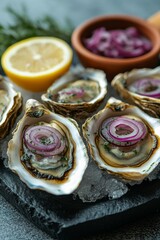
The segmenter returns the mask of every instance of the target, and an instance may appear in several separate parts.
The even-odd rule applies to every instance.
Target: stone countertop
[[[159,10],[160,4],[160,0],[136,0],[132,1],[122,0],[80,0],[41,0],[1,0],[0,3],[1,10],[0,23],[5,24],[12,21],[5,9],[8,5],[20,11],[22,5],[27,5],[28,13],[31,17],[36,19],[43,15],[48,14],[54,17],[60,22],[64,23],[66,17],[70,18],[73,22],[75,26],[92,17],[105,14],[126,14],[138,16],[143,18],[147,18]],[[8,204],[4,198],[0,196],[0,240],[37,240],[49,240],[53,239],[37,228],[24,217],[20,214],[9,204]],[[102,233],[93,237],[88,237],[80,240],[99,240],[126,239],[124,240],[133,239],[148,239],[146,240],[155,239],[160,239],[160,230],[159,226],[160,222],[160,215],[157,213],[144,219],[138,219],[135,223],[131,223],[108,233]]]

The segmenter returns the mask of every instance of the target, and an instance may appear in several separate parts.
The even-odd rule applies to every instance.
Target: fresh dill
[[[0,24],[0,55],[11,45],[21,40],[32,37],[39,36],[51,36],[59,38],[64,40],[69,43],[70,43],[70,39],[72,31],[73,31],[73,27],[71,23],[67,18],[65,21],[65,25],[63,26],[57,21],[52,17],[48,15],[44,16],[43,15],[40,19],[34,20],[31,19],[28,14],[25,6],[22,6],[22,8],[21,12],[18,12],[9,6],[6,10],[10,15],[12,19],[12,23],[11,23],[6,26],[2,26],[4,25]]]

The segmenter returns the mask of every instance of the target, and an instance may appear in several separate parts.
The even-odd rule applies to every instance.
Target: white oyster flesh
[[[128,102],[136,105],[150,115],[154,117],[160,117],[160,67],[157,67],[153,69],[146,68],[140,69],[135,69],[129,72],[121,73],[116,76],[115,77],[112,81],[112,85],[115,90],[117,91],[120,96]]]
[[[10,129],[13,125],[15,121],[18,114],[18,110],[19,110],[22,104],[22,100],[21,93],[15,91],[12,84],[8,81],[2,77],[0,75],[0,139],[3,139],[8,133]]]
[[[42,97],[41,97],[45,104],[55,111],[64,115],[84,117],[89,112],[93,112],[104,98],[107,92],[107,80],[104,71],[88,68],[85,69],[79,66],[72,68],[67,74],[62,77],[52,85]]]
[[[7,152],[8,156],[10,169],[18,174],[22,181],[26,183],[31,189],[40,189],[56,195],[63,195],[72,193],[79,185],[81,181],[88,164],[88,157],[86,149],[79,132],[78,124],[72,119],[68,119],[58,114],[49,111],[46,107],[35,100],[31,99],[26,102],[26,109],[24,115],[17,125],[16,129],[14,130],[12,139],[8,142],[8,148]]]
[[[8,105],[9,105],[10,99],[8,95],[8,92],[5,90],[0,90],[0,121],[2,121],[3,117],[4,114],[7,109]]]
[[[120,101],[114,98],[110,98],[105,108],[90,118],[86,120],[83,126],[83,133],[86,140],[89,146],[90,152],[93,158],[96,162],[100,168],[105,169],[110,173],[116,175],[125,180],[141,181],[149,175],[158,165],[160,161],[160,120],[155,118],[151,117],[139,109],[139,108]],[[103,132],[110,131],[111,133],[114,132],[114,136],[125,135],[131,136],[133,131],[132,125],[128,126],[123,123],[119,123],[119,129],[116,129],[117,133],[115,135],[114,129],[109,129],[109,122],[108,125],[103,125],[108,121],[118,119],[119,122],[122,117],[126,119],[126,121],[133,122],[138,125],[143,126],[143,130],[145,133],[140,139],[135,142],[117,142],[116,139],[114,143],[111,139],[109,134],[107,139],[103,136]]]
[[[96,81],[92,80],[86,82],[86,80],[76,80],[76,81],[69,84],[61,90],[57,92],[57,97],[54,98],[60,103],[79,103],[88,102],[92,100],[97,97],[98,94],[99,96],[99,85]]]

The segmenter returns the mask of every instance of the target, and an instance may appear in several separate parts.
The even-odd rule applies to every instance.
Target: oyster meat
[[[122,98],[126,99],[129,103],[134,104],[135,104],[149,114],[154,117],[160,117],[160,67],[158,67],[154,69],[136,69],[125,73],[119,74],[113,79],[111,84],[116,90]]]
[[[88,157],[86,148],[79,133],[78,124],[72,119],[68,119],[58,114],[49,111],[46,107],[35,100],[31,99],[27,101],[25,113],[23,117],[19,122],[13,133],[13,138],[9,141],[7,153],[8,155],[10,169],[18,174],[22,181],[24,181],[31,189],[40,189],[56,195],[63,195],[72,193],[78,186],[82,178],[88,163]]]
[[[83,125],[83,134],[89,146],[89,149],[93,158],[101,169],[107,169],[107,172],[115,175],[126,181],[130,180],[133,181],[140,181],[147,177],[157,166],[160,161],[160,120],[149,116],[138,108],[138,107],[130,105],[114,98],[110,98],[105,108],[87,120]]]
[[[22,104],[22,100],[21,93],[14,90],[13,85],[6,80],[1,76],[0,77],[0,139],[3,139],[8,133],[10,129],[13,125],[17,117],[18,111],[20,108]]]
[[[85,69],[81,67],[74,67],[73,69],[56,82],[48,89],[46,93],[42,95],[42,100],[47,104],[50,109],[66,116],[66,115],[74,117],[84,117],[88,116],[88,112],[92,112],[98,107],[100,103],[104,98],[107,92],[107,81],[105,77],[105,73],[101,70],[89,69]]]

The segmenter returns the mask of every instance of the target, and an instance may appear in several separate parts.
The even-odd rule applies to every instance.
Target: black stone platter
[[[129,191],[119,198],[117,199],[110,199],[106,196],[100,198],[93,202],[84,202],[76,196],[71,195],[58,197],[39,190],[31,190],[21,181],[17,175],[12,172],[7,166],[7,157],[6,153],[8,140],[12,137],[10,133],[3,142],[0,142],[0,192],[5,198],[9,202],[21,213],[41,229],[48,233],[55,240],[59,239],[60,240],[82,239],[83,236],[88,235],[92,235],[115,228],[131,221],[133,221],[140,217],[142,217],[151,213],[159,211],[160,207],[160,180],[156,179],[152,181],[147,180],[140,184],[129,187]],[[109,90],[110,95],[115,94]]]
[[[0,190],[2,195],[20,212],[41,229],[46,232],[55,239],[64,239],[68,240],[75,239],[82,239],[82,236],[87,235],[94,235],[100,232],[108,231],[121,225],[140,218],[153,212],[157,212],[160,207],[160,180],[155,180],[151,182],[145,182],[139,185],[132,187],[128,193],[119,199],[113,200],[104,199],[100,200],[95,203],[85,203],[80,207],[78,209],[74,207],[73,200],[65,197],[60,199],[55,198],[49,194],[37,190],[33,191],[27,188],[25,184],[21,182],[17,176],[13,174],[10,170],[2,166],[0,170]],[[70,204],[69,208],[66,204]],[[58,201],[58,208],[57,206]]]

